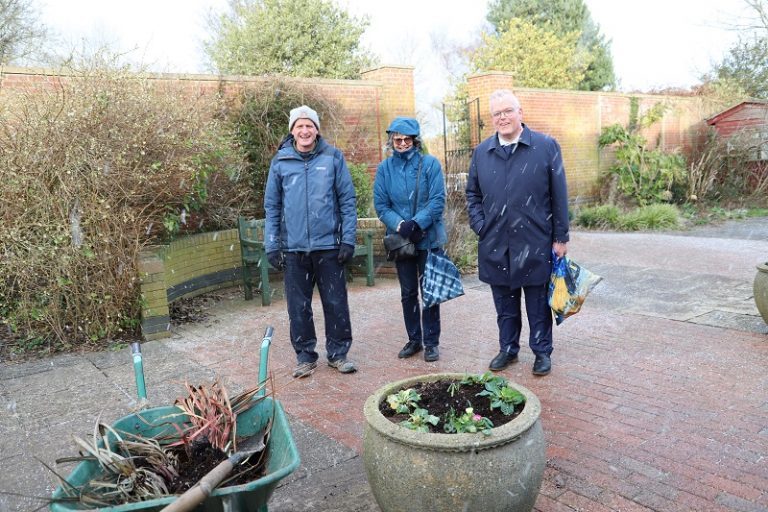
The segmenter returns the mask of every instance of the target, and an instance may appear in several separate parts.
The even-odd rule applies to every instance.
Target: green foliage
[[[538,26],[520,18],[511,18],[498,34],[484,36],[484,44],[477,49],[472,58],[471,67],[474,71],[485,71],[498,70],[509,71],[514,74],[516,85],[524,87],[568,89],[575,89],[585,76],[585,72],[591,61],[590,55],[576,44],[579,38],[579,32],[556,33],[550,26]]]
[[[257,88],[244,89],[230,104],[226,114],[227,121],[231,124],[235,139],[246,155],[245,178],[250,185],[248,189],[249,196],[242,214],[257,218],[263,217],[263,195],[270,164],[280,144],[288,132],[289,113],[291,109],[303,104],[307,104],[317,111],[321,122],[321,134],[330,129],[336,123],[335,112],[340,112],[341,108],[335,103],[328,100],[313,88],[284,79],[273,79],[263,83]]]
[[[294,76],[340,78],[355,78],[359,76],[360,70],[370,65],[372,59],[361,49],[360,39],[369,23],[366,18],[355,18],[328,0],[230,0],[229,11],[211,21],[212,41],[205,45],[205,50],[212,63],[220,73],[250,75],[278,74]]]
[[[681,214],[676,206],[668,204],[653,204],[623,212],[616,205],[603,205],[581,209],[576,216],[575,224],[586,228],[609,229],[624,231],[629,231],[663,229],[674,229],[679,227]]]
[[[758,217],[764,217],[768,216],[768,208],[750,208],[746,210],[746,216],[747,218]]]
[[[358,218],[367,218],[372,216],[373,208],[373,188],[368,170],[367,164],[363,163],[356,164],[348,162],[348,166],[356,192],[357,210]]]
[[[438,416],[430,415],[426,409],[417,408],[410,414],[408,419],[400,422],[399,424],[411,430],[414,430],[418,432],[429,432],[429,425],[437,425],[439,421]]]
[[[578,211],[575,220],[575,224],[588,228],[600,228],[598,229],[615,228],[619,223],[619,219],[622,213],[618,206],[614,205],[600,205],[598,206],[585,208]]]
[[[487,19],[494,27],[497,33],[504,31],[508,21],[514,18],[520,18],[540,28],[546,28],[561,37],[571,33],[578,33],[578,38],[573,44],[580,50],[589,54],[588,65],[576,88],[583,90],[598,90],[613,89],[616,83],[609,43],[600,32],[599,26],[593,22],[590,12],[583,0],[493,0],[489,6]]]
[[[409,413],[411,409],[417,408],[417,402],[422,398],[412,387],[407,389],[401,390],[395,394],[388,395],[386,400],[390,407],[398,413]]]
[[[487,396],[491,401],[491,409],[499,408],[503,414],[508,415],[512,414],[516,405],[524,404],[525,400],[524,395],[504,382],[496,380],[491,380],[485,383],[485,390],[478,394],[478,396]]]
[[[703,77],[704,84],[703,89],[710,96],[728,101],[724,108],[731,106],[739,101],[750,98],[768,99],[768,0],[747,0],[743,2],[750,8],[749,14],[739,23],[739,41],[728,50],[721,62],[713,66],[712,71]]]
[[[619,218],[618,230],[627,231],[673,229],[680,227],[680,213],[676,206],[668,204],[652,204],[634,210],[627,213]]]
[[[496,382],[501,385],[505,385],[508,381],[503,377],[495,374],[490,371],[486,371],[485,373],[481,374],[466,374],[459,383],[462,384],[485,384],[489,382]]]
[[[766,28],[765,35],[760,36],[742,37],[736,45],[731,48],[721,63],[715,66],[712,75],[715,81],[734,84],[749,97],[760,99],[768,99],[768,28]]]
[[[444,424],[444,429],[446,433],[475,433],[479,432],[486,436],[490,435],[494,424],[488,418],[475,414],[473,408],[468,407],[462,415],[456,416],[455,411],[451,410]]]
[[[475,413],[471,403],[466,403],[467,407],[461,415],[457,415],[452,406],[442,418],[429,414],[428,410],[420,406],[419,401],[423,398],[412,388],[407,388],[387,396],[386,401],[389,407],[398,414],[409,414],[408,419],[401,421],[399,425],[421,432],[430,432],[429,425],[436,426],[442,421],[445,433],[481,433],[485,435],[490,435],[493,424],[490,419]],[[459,381],[453,380],[449,382],[447,390],[452,398],[465,385],[472,385],[483,384],[485,389],[475,396],[488,398],[491,409],[499,408],[503,415],[512,415],[515,411],[515,407],[525,403],[525,396],[517,390],[511,387],[507,379],[489,372],[482,374],[466,374]]]
[[[615,146],[615,157],[616,163],[612,165],[609,172],[616,178],[618,190],[627,198],[636,202],[641,206],[657,202],[671,202],[674,198],[674,191],[684,186],[686,178],[686,163],[684,157],[677,153],[669,153],[659,149],[648,149],[646,139],[638,133],[641,128],[645,128],[663,118],[664,104],[657,104],[635,121],[635,115],[631,115],[628,129],[617,124],[604,128],[599,139],[599,147]]]
[[[13,332],[22,351],[33,345],[22,340],[43,340],[51,351],[77,344],[87,344],[137,328],[140,309],[137,262],[144,246],[168,239],[164,223],[174,230],[218,226],[210,219],[231,216],[239,200],[236,176],[242,157],[232,144],[221,144],[230,136],[214,115],[219,110],[214,97],[178,96],[178,91],[124,69],[95,66],[78,71],[57,82],[57,86],[4,96],[0,108],[0,182],[3,186],[0,207],[0,303],[3,324]]]

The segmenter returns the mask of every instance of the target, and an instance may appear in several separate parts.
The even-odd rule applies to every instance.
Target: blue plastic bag
[[[549,283],[548,300],[550,307],[555,315],[556,324],[560,325],[565,319],[577,313],[581,308],[589,292],[603,279],[579,265],[566,256],[560,258],[552,251],[553,265]]]

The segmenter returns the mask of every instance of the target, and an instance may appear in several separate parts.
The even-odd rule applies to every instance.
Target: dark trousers
[[[532,286],[526,286],[522,288],[515,288],[493,285],[491,287],[496,310],[499,333],[500,350],[515,356],[519,351],[520,347],[519,343],[522,323],[521,318],[521,291],[525,297],[526,311],[530,333],[529,338],[529,344],[533,354],[540,354],[551,355],[553,350],[552,337],[552,313],[547,299],[548,284]]]
[[[345,358],[352,343],[351,326],[347,293],[345,267],[337,260],[338,250],[326,250],[307,253],[285,253],[285,292],[290,324],[290,338],[299,363],[316,361],[319,357],[315,349],[317,342],[312,307],[313,286],[317,285],[322,304],[325,324],[326,346],[327,360],[332,361]]]
[[[440,333],[440,306],[436,305],[429,308],[423,308],[419,296],[421,292],[421,278],[424,272],[428,250],[419,250],[416,258],[396,262],[396,267],[401,290],[401,300],[404,320],[409,342],[416,342],[428,347],[438,345]],[[441,249],[433,249],[433,251],[441,251]]]

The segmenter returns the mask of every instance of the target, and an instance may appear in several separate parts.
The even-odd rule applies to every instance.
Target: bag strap
[[[415,186],[414,201],[411,213],[412,219],[416,212],[417,206],[419,188],[420,180],[420,174],[421,174],[423,158],[419,155],[417,155],[419,159],[418,169],[417,173]]]

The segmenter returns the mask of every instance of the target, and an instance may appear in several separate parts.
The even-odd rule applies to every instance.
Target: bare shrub
[[[52,86],[3,97],[0,114],[0,317],[18,334],[43,341],[43,350],[51,350],[94,341],[137,328],[141,304],[135,262],[142,247],[164,238],[189,223],[192,214],[224,219],[238,210],[243,202],[231,180],[237,180],[241,156],[231,145],[221,121],[216,121],[217,99],[179,90],[124,70],[97,68],[58,78]]]
[[[688,185],[689,198],[704,200],[705,199],[739,203],[748,200],[764,201],[768,193],[768,140],[758,131],[743,130],[728,137],[717,136],[713,133],[708,137],[707,141],[697,154],[689,168]]]
[[[316,87],[282,78],[266,79],[256,87],[245,88],[229,102],[226,109],[225,117],[232,126],[236,140],[245,152],[247,163],[245,170],[250,191],[249,197],[244,206],[243,214],[251,217],[260,218],[264,216],[263,203],[263,194],[271,161],[281,143],[287,134],[290,110],[301,105],[305,104],[317,111],[321,121],[321,134],[331,133],[334,127],[339,125],[341,109],[339,105],[321,94]]]
[[[474,271],[477,265],[477,237],[469,226],[464,188],[453,190],[449,188],[447,191],[446,204],[444,211],[444,220],[448,238],[445,249],[459,269],[465,273]]]
[[[727,154],[724,145],[720,143],[713,130],[708,135],[707,140],[703,147],[691,160],[688,171],[687,190],[687,200],[695,200],[704,199],[710,196],[718,183],[722,181],[727,168]]]

